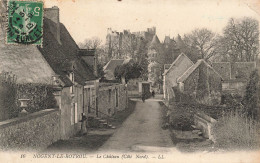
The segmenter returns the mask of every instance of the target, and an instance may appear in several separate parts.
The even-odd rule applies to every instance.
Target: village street
[[[143,151],[148,151],[150,152],[158,150],[162,151],[165,149],[162,147],[172,147],[173,145],[171,140],[169,131],[161,129],[162,119],[162,114],[161,107],[159,103],[160,99],[149,99],[145,101],[145,103],[137,99],[131,99],[137,101],[135,110],[122,125],[107,141],[99,150],[102,151],[118,151],[122,152],[126,151],[130,152]]]

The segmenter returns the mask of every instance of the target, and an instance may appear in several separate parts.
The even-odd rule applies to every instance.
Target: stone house
[[[174,96],[173,87],[179,86],[178,85],[177,79],[182,75],[193,65],[194,65],[192,61],[183,53],[182,52],[170,66],[166,65],[164,66],[165,71],[163,74],[163,89],[164,99],[167,101],[169,101],[173,99],[175,95]]]
[[[81,125],[80,121],[83,114],[90,116],[96,116],[97,112],[96,107],[96,102],[98,82],[97,78],[95,75],[95,69],[96,63],[90,64],[84,60],[85,54],[90,53],[88,50],[80,49],[75,42],[64,25],[59,22],[59,9],[56,7],[45,9],[43,42],[43,46],[38,48],[42,55],[53,70],[55,74],[52,78],[57,89],[55,95],[61,110],[61,122],[60,126],[61,132],[61,138],[64,139],[71,137],[81,129]],[[92,57],[93,59],[89,61],[96,62],[94,54],[87,57]],[[63,83],[65,84],[58,84]]]
[[[77,133],[80,129],[80,122],[82,114],[97,116],[97,101],[98,81],[95,75],[95,63],[91,65],[83,60],[84,54],[82,57],[82,51],[88,52],[79,48],[63,24],[59,22],[59,9],[56,7],[45,9],[43,30],[44,30],[42,47],[30,45],[5,45],[5,28],[0,28],[0,39],[1,43],[0,48],[0,71],[11,72],[17,76],[17,83],[29,83],[44,84],[52,86],[56,90],[55,95],[60,112],[60,123],[59,127],[60,131],[60,138],[65,139],[70,137]],[[90,112],[88,108],[92,108]],[[94,62],[95,58],[91,59]]]
[[[220,102],[220,98],[222,91],[222,81],[223,79],[220,74],[213,69],[205,60],[201,59],[194,64],[190,67],[181,75],[177,78],[178,90],[179,91],[183,94],[189,95],[195,99],[197,99],[198,95],[198,91],[200,91],[199,84],[199,82],[203,82],[206,88],[200,88],[203,89],[207,89],[207,90],[210,96],[214,94],[219,96],[217,97],[213,97],[216,98],[217,102]],[[181,100],[183,99],[177,99],[180,97],[176,97],[177,101]],[[206,98],[211,97],[209,96]]]
[[[228,62],[213,62],[212,65],[213,68],[221,75],[223,79],[222,84],[222,89],[223,93],[230,93],[242,96],[244,95],[247,83],[249,79],[250,74],[256,69],[256,62],[236,62],[232,63]]]
[[[127,106],[127,89],[125,85],[124,84],[114,83],[100,83],[99,88],[98,96],[98,100],[99,116],[102,117],[112,116],[116,112],[124,110]]]

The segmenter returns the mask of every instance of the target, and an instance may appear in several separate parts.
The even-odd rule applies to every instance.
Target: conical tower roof
[[[155,47],[160,44],[160,41],[158,37],[156,36],[158,35],[154,35],[152,40],[150,44],[150,48]]]
[[[171,43],[171,39],[170,36],[165,36],[164,43],[165,44],[170,44]]]

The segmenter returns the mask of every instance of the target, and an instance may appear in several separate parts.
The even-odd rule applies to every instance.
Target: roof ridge
[[[172,64],[169,65],[171,65],[167,70],[167,71],[162,74],[165,75],[166,75],[177,61],[178,60],[179,60],[181,56],[185,56],[184,57],[188,58],[188,60],[192,63],[193,66],[195,64],[189,59],[190,58],[186,56],[188,55],[186,55],[182,52],[179,56],[178,54],[178,57],[174,60]]]
[[[180,82],[181,78],[183,82],[185,80],[186,80],[194,70],[196,70],[198,67],[202,62],[206,64],[205,65],[211,69],[218,75],[219,75],[219,76],[222,80],[223,78],[212,66],[203,59],[199,59],[196,63],[189,68],[178,78],[177,77],[177,82]],[[188,74],[189,72],[188,76],[185,77],[187,78],[184,78],[187,72]],[[193,69],[191,72],[190,69]],[[185,79],[182,79],[183,78]]]

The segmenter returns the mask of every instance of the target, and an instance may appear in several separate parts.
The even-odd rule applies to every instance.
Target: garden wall
[[[45,148],[54,142],[60,139],[60,111],[55,109],[47,109],[43,110],[21,117],[15,118],[0,122],[0,150],[34,150],[38,151]]]
[[[207,138],[208,138],[214,142],[215,142],[215,139],[212,133],[212,127],[215,122],[216,124],[216,120],[211,117],[210,117],[203,113],[196,113],[194,116],[194,123],[198,129],[200,129],[202,132],[204,137]]]
[[[98,109],[101,113],[98,115],[102,117],[103,117],[107,115],[112,116],[115,112],[123,110],[127,107],[127,92],[126,87],[122,84],[112,84],[114,85],[107,86],[103,86],[99,88],[98,97]]]

